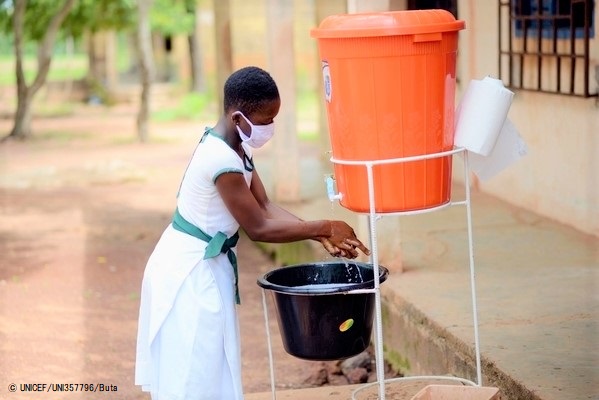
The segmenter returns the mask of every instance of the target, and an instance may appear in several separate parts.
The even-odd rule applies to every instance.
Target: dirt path
[[[153,143],[142,145],[134,141],[134,115],[124,110],[106,110],[83,107],[74,117],[35,121],[36,139],[28,143],[8,142],[0,146],[0,399],[148,399],[133,384],[134,352],[141,277],[146,260],[163,229],[169,222],[180,177],[203,123],[199,122],[153,125]],[[255,283],[258,276],[276,266],[244,237],[240,244],[241,293],[243,301],[240,312],[243,349],[244,385],[246,392],[269,391],[270,385],[261,292]],[[303,387],[313,363],[294,358],[284,353],[273,316],[271,322],[278,388]],[[22,391],[22,386],[30,383],[103,384],[105,389],[117,388],[118,392],[35,393]],[[10,121],[0,120],[0,132],[8,132]],[[8,392],[11,383],[18,385],[15,393]]]

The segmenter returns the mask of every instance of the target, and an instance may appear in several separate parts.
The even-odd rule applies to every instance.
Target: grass
[[[47,118],[58,118],[73,115],[77,105],[68,101],[62,101],[58,102],[45,100],[42,92],[34,98],[33,113],[34,118],[40,117]],[[3,108],[14,110],[16,109],[16,99],[11,98],[4,101]]]
[[[95,138],[94,134],[85,132],[86,133],[75,133],[67,131],[41,131],[35,135],[30,139],[36,142],[44,142],[48,141],[64,143],[69,143],[75,139],[82,140],[89,140]]]
[[[162,108],[159,110],[153,112],[151,116],[152,120],[162,122],[166,122],[180,120],[198,120],[202,118],[209,105],[212,101],[212,96],[207,93],[187,93],[179,98],[174,106]]]
[[[87,56],[84,54],[76,54],[71,56],[61,55],[57,55],[53,56],[52,61],[48,75],[47,81],[53,81],[76,80],[84,78],[88,70],[87,61]],[[4,55],[0,57],[0,85],[5,86],[16,85],[15,60],[13,56]],[[24,60],[24,70],[27,83],[31,83],[37,72],[37,63],[35,58],[30,56]]]
[[[76,106],[73,103],[64,101],[65,102],[56,102],[36,101],[33,109],[34,117],[55,118],[63,117],[72,115],[75,111]]]

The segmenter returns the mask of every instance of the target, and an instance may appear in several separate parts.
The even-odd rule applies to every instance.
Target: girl
[[[182,180],[172,223],[166,228],[148,261],[143,277],[138,333],[135,383],[151,393],[152,400],[243,400],[241,373],[240,346],[236,310],[238,304],[236,245],[238,237],[237,231],[241,227],[252,240],[277,243],[311,239],[319,241],[331,255],[356,258],[359,250],[368,256],[369,251],[356,237],[352,228],[344,222],[329,220],[303,221],[270,201],[253,163],[252,150],[265,144],[274,134],[274,119],[279,112],[280,100],[276,84],[268,73],[258,67],[246,67],[232,74],[224,85],[224,112],[215,126],[206,130],[192,157]]]

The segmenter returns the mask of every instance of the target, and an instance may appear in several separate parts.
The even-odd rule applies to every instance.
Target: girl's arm
[[[254,171],[251,185],[251,189],[247,187],[243,175],[238,173],[226,173],[219,176],[216,181],[216,185],[219,192],[229,210],[250,238],[255,241],[278,243],[289,242],[310,239],[319,240],[332,255],[342,255],[353,258],[359,256],[356,248],[368,255],[369,251],[357,238],[352,228],[343,221],[326,220],[304,221],[280,207],[269,201],[265,190],[256,170]]]

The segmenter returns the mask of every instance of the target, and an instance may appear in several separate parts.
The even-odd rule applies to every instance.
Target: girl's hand
[[[356,236],[353,229],[346,223],[342,221],[329,221],[331,225],[331,232],[329,238],[323,238],[321,242],[325,248],[331,255],[344,257],[353,259],[359,255],[358,248],[364,255],[369,255],[370,251]]]
[[[344,257],[346,253],[338,248],[338,247],[334,246],[328,238],[320,238],[319,240],[320,242],[328,253],[332,256],[337,257],[341,256]]]

